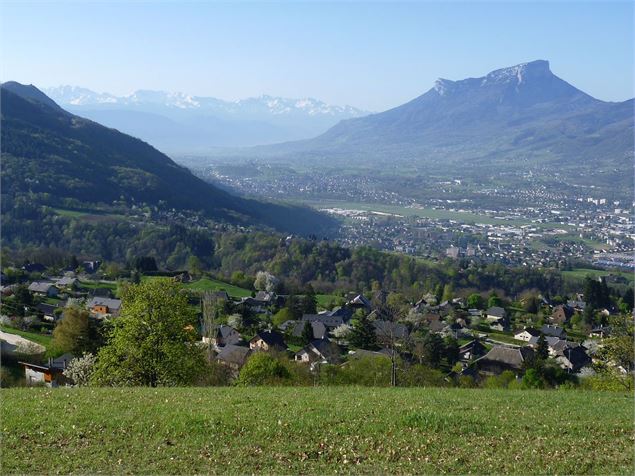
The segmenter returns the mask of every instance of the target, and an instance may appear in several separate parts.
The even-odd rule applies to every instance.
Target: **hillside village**
[[[135,277],[140,282],[177,282],[187,291],[190,305],[198,314],[197,344],[209,359],[224,369],[222,382],[228,384],[240,377],[241,370],[253,356],[263,352],[304,368],[316,380],[326,367],[350,368],[355,362],[372,360],[394,369],[396,385],[401,378],[416,385],[407,371],[418,365],[432,370],[435,376],[422,379],[419,384],[481,386],[490,378],[508,375],[521,380],[529,369],[547,367],[551,372],[540,385],[555,386],[596,374],[594,360],[612,331],[610,323],[621,311],[614,306],[599,308],[589,323],[585,296],[579,293],[565,300],[550,300],[540,295],[528,297],[525,302],[504,301],[493,293],[454,297],[446,291],[442,297],[430,291],[415,302],[404,301],[398,294],[378,289],[367,294],[351,293],[340,296],[292,295],[276,293],[277,279],[269,273],[259,273],[251,291],[184,271]],[[55,329],[64,321],[69,309],[82,309],[95,328],[117,320],[126,306],[118,296],[122,282],[99,279],[101,261],[83,261],[55,276],[38,263],[25,264],[20,270],[8,269],[2,276],[2,337],[20,330],[28,340],[15,347],[3,341],[3,352],[19,356],[18,380],[28,385],[66,385],[74,383],[65,374],[66,365],[79,355],[78,347],[50,350],[44,359],[40,349],[28,346],[30,335],[56,336]],[[600,277],[592,289],[606,289],[606,281]],[[97,351],[102,343],[93,342],[89,347]],[[372,365],[366,373],[378,372]],[[6,283],[17,278],[22,282]]]

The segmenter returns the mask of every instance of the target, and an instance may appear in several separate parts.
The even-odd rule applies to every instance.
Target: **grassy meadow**
[[[161,388],[7,389],[1,391],[1,415],[3,436],[2,473],[118,473],[175,474],[214,473],[232,474],[263,473],[285,474],[382,473],[436,474],[447,473],[633,474],[633,444],[632,395],[581,391],[528,391],[416,388],[331,388],[270,387],[266,388]]]

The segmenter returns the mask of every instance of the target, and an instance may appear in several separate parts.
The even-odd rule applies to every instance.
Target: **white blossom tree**
[[[272,292],[276,290],[280,281],[272,274],[266,271],[259,271],[254,282],[254,286],[255,290]]]
[[[70,361],[66,369],[64,370],[63,375],[73,381],[74,384],[81,387],[89,385],[90,379],[93,373],[95,364],[97,359],[94,354],[85,352],[81,357],[75,358]]]

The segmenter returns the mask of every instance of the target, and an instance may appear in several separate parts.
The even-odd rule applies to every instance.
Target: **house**
[[[321,313],[319,314],[305,314],[301,317],[303,322],[309,321],[310,322],[320,322],[324,325],[330,330],[340,326],[344,323],[343,318],[339,315],[332,315],[329,313]]]
[[[609,326],[600,326],[592,329],[590,335],[592,337],[604,338],[609,336],[611,333],[611,327]]]
[[[248,359],[252,352],[251,348],[230,344],[226,344],[220,351],[216,358],[219,363],[229,368],[234,374],[235,377]]]
[[[501,307],[494,306],[489,308],[486,312],[486,320],[490,322],[496,322],[502,320],[506,320],[507,316],[505,309]]]
[[[55,286],[60,289],[74,289],[78,286],[78,282],[77,278],[71,277],[62,277],[55,282]]]
[[[579,345],[572,347],[566,347],[556,355],[555,359],[560,365],[564,369],[570,372],[577,372],[591,362],[591,359],[586,352],[585,348]]]
[[[81,264],[85,272],[91,274],[96,272],[99,268],[101,264],[101,261],[97,260],[94,260],[90,261],[85,261]]]
[[[546,324],[541,327],[540,332],[544,334],[546,336],[551,336],[561,338],[566,338],[566,333],[564,329],[558,326]]]
[[[269,306],[275,303],[276,299],[276,295],[274,292],[262,291],[258,291],[255,296],[254,299],[260,303],[260,305],[267,306]]]
[[[553,323],[561,326],[569,322],[574,313],[574,309],[566,305],[559,305],[554,308],[550,320]]]
[[[250,340],[249,345],[250,349],[255,350],[260,350],[264,351],[275,350],[282,351],[286,350],[286,345],[283,336],[278,332],[270,330],[260,332]]]
[[[534,337],[538,338],[540,336],[541,332],[534,328],[530,327],[527,327],[521,331],[519,331],[514,334],[514,339],[528,342]]]
[[[42,281],[35,281],[30,284],[28,288],[29,291],[35,294],[49,297],[53,297],[57,296],[59,291],[52,282]]]
[[[380,341],[389,339],[400,340],[405,340],[408,338],[409,334],[408,328],[402,324],[384,320],[377,320],[372,323],[375,329],[375,333],[377,337]]]
[[[298,338],[303,336],[304,329],[307,323],[307,322],[311,325],[313,334],[313,339],[324,339],[328,335],[327,328],[321,321],[293,321],[295,322],[294,327],[292,333],[293,336]]]
[[[567,306],[577,312],[584,312],[584,311],[586,307],[586,303],[582,300],[578,299],[579,300],[571,300],[567,301]]]
[[[498,375],[507,369],[517,373],[522,372],[524,364],[527,360],[533,357],[534,351],[528,347],[522,347],[514,348],[500,345],[496,345],[486,354],[475,361],[478,369],[485,374],[492,375]]]
[[[228,293],[224,290],[216,290],[218,291],[213,291],[211,292],[211,296],[213,300],[222,301],[230,301],[230,297]]]
[[[460,360],[467,362],[474,360],[486,354],[487,349],[479,340],[475,339],[459,347],[459,356]]]
[[[211,339],[205,336],[201,339],[205,344],[210,343],[216,347],[221,347],[225,346],[229,344],[236,345],[240,343],[242,339],[241,334],[237,330],[230,326],[226,325],[217,326],[212,335]]]
[[[363,309],[370,310],[372,306],[369,300],[362,294],[358,294],[348,301],[346,305],[354,309]]]
[[[312,341],[302,349],[295,354],[294,359],[299,362],[308,363],[312,365],[317,362],[331,364],[339,364],[341,361],[341,349],[337,344],[327,339],[317,339]]]
[[[29,273],[42,273],[46,271],[46,267],[42,264],[38,263],[28,263],[21,267],[23,268],[21,269]]]
[[[54,311],[58,308],[56,306],[44,303],[36,305],[36,310],[41,314],[43,319],[52,322],[56,320]]]
[[[30,386],[43,384],[49,387],[56,387],[70,383],[68,379],[62,374],[68,365],[75,357],[71,353],[67,353],[55,359],[49,358],[47,364],[35,364],[27,362],[18,362],[24,367],[26,383]]]
[[[94,314],[99,316],[110,315],[115,317],[119,315],[121,307],[121,300],[117,299],[102,297],[93,297],[88,301],[87,306],[90,311]]]

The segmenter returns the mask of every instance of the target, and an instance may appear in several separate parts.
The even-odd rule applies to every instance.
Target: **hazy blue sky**
[[[316,3],[116,2],[1,2],[1,77],[45,87],[68,84],[124,95],[136,89],[160,89],[231,99],[267,94],[294,97],[312,96],[335,104],[348,104],[376,111],[403,103],[429,89],[436,78],[459,79],[483,75],[491,70],[535,59],[549,59],[554,73],[594,96],[604,100],[623,100],[633,96],[634,15],[632,2],[506,2]]]

